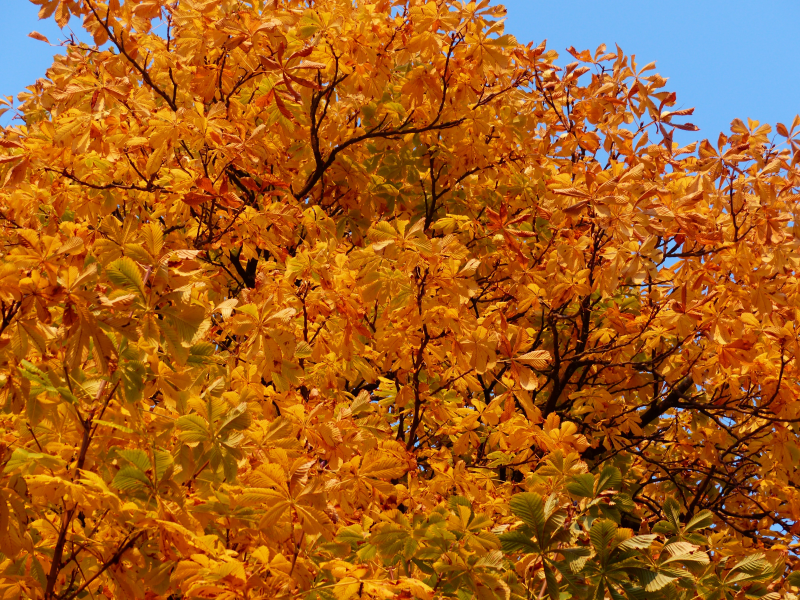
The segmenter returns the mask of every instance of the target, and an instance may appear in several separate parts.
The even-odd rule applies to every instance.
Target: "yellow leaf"
[[[552,359],[552,356],[550,352],[545,350],[535,350],[514,358],[514,360],[538,370],[541,370],[546,368]]]

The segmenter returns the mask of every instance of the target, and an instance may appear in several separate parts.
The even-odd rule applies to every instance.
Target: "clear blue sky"
[[[557,50],[569,63],[572,59],[563,51],[569,46],[594,49],[603,42],[612,50],[617,42],[627,54],[636,54],[641,65],[654,60],[661,75],[669,78],[668,89],[677,92],[679,107],[697,107],[691,120],[702,129],[696,134],[682,133],[681,142],[689,142],[686,136],[715,139],[719,131],[726,130],[732,118],[753,119],[772,124],[781,121],[788,125],[795,114],[800,113],[800,0],[615,0],[608,2],[593,0],[505,0],[508,11],[506,28],[522,42],[548,40],[548,46]],[[57,49],[26,37],[31,30],[39,31],[55,42],[64,36],[51,20],[40,22],[37,18],[37,7],[24,0],[0,0],[3,9],[0,21],[0,95],[16,95],[44,73]],[[80,32],[79,23],[74,22],[76,34]]]
[[[505,29],[521,42],[548,40],[548,47],[558,51],[564,64],[575,60],[564,51],[568,47],[593,50],[604,42],[611,52],[617,43],[626,54],[635,54],[640,66],[656,60],[656,71],[669,80],[666,89],[677,92],[677,106],[681,108],[695,107],[695,114],[687,119],[702,129],[695,133],[676,131],[676,142],[687,143],[694,139],[716,139],[720,131],[728,131],[731,120],[749,118],[773,125],[779,121],[789,125],[800,109],[800,0],[613,0],[606,2],[595,0],[505,0],[508,13]]]

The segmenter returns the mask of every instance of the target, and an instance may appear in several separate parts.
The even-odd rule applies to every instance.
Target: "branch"
[[[693,380],[689,374],[679,381],[668,395],[663,402],[654,402],[641,416],[640,427],[644,428],[661,415],[668,410],[675,407],[684,395],[694,384]]]
[[[80,179],[76,176],[65,169],[58,170],[45,167],[44,171],[55,173],[64,177],[74,182],[92,189],[101,190],[117,189],[141,191],[146,192],[152,192],[155,190],[164,190],[159,186],[153,186],[149,181],[146,187],[134,185],[127,185],[114,183],[101,185],[89,183]]]
[[[408,450],[412,449],[416,440],[416,432],[421,420],[421,412],[422,402],[419,383],[419,376],[424,363],[423,358],[424,351],[431,339],[427,326],[423,324],[423,329],[424,337],[415,358],[415,369],[413,378],[415,399],[414,404],[414,413],[406,446]]]
[[[108,37],[119,51],[140,74],[144,82],[155,92],[164,99],[173,111],[177,111],[177,104],[173,99],[176,94],[177,85],[173,91],[173,98],[170,96],[154,83],[148,72],[133,59],[125,49],[124,42],[121,35],[118,41],[108,23],[110,12],[109,10],[105,20],[101,19],[91,0],[86,0],[86,2],[97,21],[105,31]]]
[[[145,532],[141,531],[129,538],[121,545],[110,559],[104,563],[98,572],[96,573],[75,591],[71,594],[60,598],[60,600],[72,600],[80,594],[103,573],[110,567],[115,564],[118,563],[125,551],[131,548],[135,541]]]
[[[44,600],[54,600],[56,596],[54,591],[56,582],[59,574],[64,565],[63,554],[68,530],[78,506],[77,502],[72,508],[66,510],[60,530],[54,548],[50,570],[47,576],[46,586]],[[92,421],[95,412],[94,408],[88,418],[82,420],[83,432],[75,473],[83,469],[89,447],[96,427],[92,429]],[[119,385],[118,381],[107,396],[103,406],[104,410]],[[102,396],[106,383],[103,379],[96,396],[97,401]]]

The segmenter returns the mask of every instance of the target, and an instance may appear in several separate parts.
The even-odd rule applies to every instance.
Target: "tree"
[[[730,133],[678,149],[673,129],[696,131],[652,64],[642,67],[620,50],[570,51],[576,61],[562,68],[545,44],[522,46],[503,32],[501,6],[451,0],[32,0],[61,26],[79,18],[92,43],[73,35],[46,75],[21,94],[16,120],[0,135],[0,397],[2,430],[0,496],[0,588],[3,598],[438,598],[777,598],[800,581],[789,573],[798,539],[798,386],[800,117],[789,128],[733,121]]]

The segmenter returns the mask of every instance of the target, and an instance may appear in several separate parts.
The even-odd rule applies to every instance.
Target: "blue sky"
[[[595,48],[603,42],[612,50],[617,43],[626,54],[635,54],[640,66],[656,60],[656,71],[668,79],[667,89],[677,93],[677,106],[682,108],[696,107],[694,115],[686,119],[702,129],[695,133],[676,131],[676,142],[686,143],[694,139],[716,139],[720,131],[727,131],[733,118],[758,120],[773,125],[779,121],[789,125],[800,109],[800,0],[615,0],[608,2],[584,0],[505,0],[508,13],[505,29],[521,42],[548,40],[548,47],[558,51],[565,64],[574,60],[564,49],[573,45],[579,50]]]
[[[548,40],[548,46],[557,50],[568,63],[572,60],[564,51],[567,46],[595,49],[601,42],[613,49],[616,42],[627,54],[636,54],[640,65],[657,60],[657,72],[669,78],[668,89],[677,92],[679,107],[696,107],[695,115],[689,119],[702,129],[697,134],[678,132],[683,144],[694,137],[716,139],[719,131],[726,130],[733,118],[750,118],[774,125],[778,121],[789,124],[795,114],[800,113],[800,0],[615,0],[611,2],[592,0],[505,0],[508,11],[506,29],[522,42]],[[26,0],[2,0],[3,9],[0,21],[0,95],[15,95],[44,74],[57,49],[27,37],[28,32],[35,30],[55,41],[65,36],[52,21],[37,21],[37,7]],[[73,21],[76,33],[80,32],[79,24]]]

